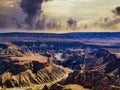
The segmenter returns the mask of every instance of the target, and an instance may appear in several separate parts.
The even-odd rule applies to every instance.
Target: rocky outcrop
[[[19,56],[26,55],[30,55],[33,53],[31,51],[26,48],[28,47],[19,47],[11,43],[7,42],[0,42],[0,55],[3,56],[3,55],[8,56]]]
[[[95,50],[93,53],[93,51],[91,52],[90,50],[86,50],[80,49],[79,51],[77,50],[71,51],[69,50],[64,53],[63,52],[62,59],[63,57],[64,61],[59,61],[55,60],[57,61],[54,60],[55,63],[61,65],[65,67],[70,68],[74,70],[88,70],[97,69],[98,66],[103,68],[105,68],[104,64],[105,65],[108,65],[106,64],[116,59],[116,56],[108,51],[108,50],[103,49]]]
[[[4,85],[8,87],[8,88],[12,87],[16,87],[29,86],[41,84],[47,83],[59,80],[69,73],[69,71],[59,66],[49,62],[50,59],[51,60],[50,56],[48,59],[48,57],[37,54],[37,55],[28,50],[24,48],[22,49],[19,47],[10,43],[2,43],[1,48],[2,48],[0,54],[0,85]],[[6,52],[7,50],[7,54]]]
[[[44,88],[41,90],[90,90],[88,89],[83,87],[77,84],[71,84],[67,85],[53,84],[52,86],[48,88],[45,84]]]
[[[83,71],[85,72],[80,71],[76,71],[72,73],[71,73],[65,82],[67,83],[65,84],[73,83],[81,85],[87,88],[89,88],[95,90],[109,90],[108,87],[114,85],[114,88],[120,87],[120,78],[118,77],[107,75],[101,72],[95,71]]]
[[[30,69],[28,69],[22,72],[17,73],[19,74],[14,74],[11,72],[10,71],[8,72],[3,73],[0,77],[2,81],[2,84],[6,85],[8,87],[13,87],[18,86],[16,87],[28,86],[42,84],[52,82],[56,80],[58,80],[68,73],[63,69],[59,68],[61,67],[54,66],[56,65],[50,66],[49,65],[45,67],[38,70],[37,73],[35,73]]]
[[[80,49],[80,51],[72,50],[63,52],[62,58],[63,60],[59,62],[59,63],[65,67],[66,67],[70,68],[74,70],[74,72],[70,73],[67,79],[65,80],[61,78],[67,75],[70,72],[64,68],[57,65],[53,64],[52,59],[55,59],[54,54],[49,52],[47,54],[45,50],[41,56],[38,52],[37,54],[31,49],[26,46],[23,46],[19,47],[10,43],[0,43],[0,85],[4,85],[8,87],[14,87],[31,86],[43,84],[48,83],[55,81],[63,80],[63,85],[56,84],[52,85],[49,89],[46,85],[43,89],[54,90],[67,90],[65,89],[75,90],[75,87],[80,88],[77,90],[85,90],[83,87],[88,88],[95,90],[119,90],[120,84],[120,58],[118,57],[114,54],[105,49],[101,49],[93,51],[88,53],[89,50],[86,50]],[[78,84],[76,85],[78,86],[74,85],[73,84]],[[79,86],[83,86],[82,88],[81,87]],[[72,85],[68,85],[71,84],[72,83]],[[72,87],[70,88],[67,87]]]
[[[87,64],[86,65],[86,70],[79,70],[72,72],[74,73],[69,74],[69,75],[65,82],[67,83],[65,84],[73,83],[81,85],[87,88],[90,88],[94,90],[120,90],[118,89],[120,86],[120,58],[116,57],[117,56],[113,54],[106,50],[101,49],[96,52],[90,55],[93,55],[93,59],[86,59]]]

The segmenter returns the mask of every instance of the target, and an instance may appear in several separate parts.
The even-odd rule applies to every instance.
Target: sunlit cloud
[[[116,9],[115,8],[119,6],[119,0],[52,0],[52,2],[48,2],[42,3],[42,9],[43,11],[41,15],[45,15],[46,17],[46,21],[44,25],[45,32],[55,32],[55,30],[58,32],[62,32],[79,31],[115,31],[119,31],[120,25],[119,20],[120,22],[120,16],[114,15],[116,14],[111,11]],[[0,0],[0,15],[3,17],[0,17],[0,18],[3,18],[4,15],[5,21],[7,21],[7,24],[10,24],[6,26],[10,26],[14,17],[15,22],[12,22],[14,23],[16,22],[17,24],[21,23],[22,21],[22,31],[23,29],[25,32],[25,25],[23,25],[24,24],[24,20],[27,15],[27,14],[23,12],[20,6],[20,4],[21,0]],[[76,22],[76,29],[74,30],[68,28],[68,24],[67,21],[69,18],[73,18]],[[18,31],[20,31],[17,29],[13,29]],[[37,18],[39,19],[40,17],[38,16]],[[54,24],[54,27],[51,26]],[[37,30],[38,32],[41,30]],[[12,26],[13,27],[17,25]],[[37,31],[35,30],[34,30],[32,31]],[[2,20],[4,19],[0,19]],[[19,23],[17,23],[18,21]],[[48,25],[49,23],[50,25]],[[49,26],[49,28],[47,27]],[[50,30],[48,29],[50,28]],[[0,30],[1,32],[1,28]],[[52,29],[54,30],[51,30]]]

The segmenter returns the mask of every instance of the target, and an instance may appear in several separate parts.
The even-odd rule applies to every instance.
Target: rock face
[[[82,70],[83,69],[79,70],[75,70],[73,73],[69,74],[69,77],[65,80],[66,84],[71,83],[73,83],[81,85],[87,88],[90,88],[94,90],[119,90],[120,88],[120,58],[116,57],[117,56],[111,53],[107,50],[106,50],[101,49],[91,54],[92,55],[91,58],[86,58],[85,65],[86,63],[86,68]]]
[[[68,71],[65,69],[61,67],[54,64],[48,62],[48,58],[44,56],[40,55],[33,54],[33,53],[25,48],[20,48],[10,43],[1,43],[0,62],[0,85],[4,85],[8,87],[15,87],[28,86],[40,84],[52,82],[59,79],[64,77],[64,76],[68,74]]]
[[[75,83],[83,86],[87,88],[91,88],[92,89],[93,88],[95,90],[108,90],[108,88],[110,85],[114,85],[116,87],[120,87],[120,81],[119,77],[115,77],[114,75],[114,77],[109,75],[105,75],[104,73],[95,71],[85,71],[83,72],[79,71],[75,71],[75,72],[70,74],[66,81],[66,83]]]
[[[83,50],[79,51],[66,51],[66,53],[64,53],[62,57],[64,57],[62,58],[66,60],[62,61],[58,61],[60,62],[55,61],[55,63],[62,65],[62,66],[70,68],[74,70],[89,70],[94,69],[98,66],[100,66],[104,65],[104,64],[109,62],[115,59],[116,57],[113,53],[112,55],[109,51],[102,49],[100,49],[93,52],[88,51],[90,50],[82,51]],[[89,52],[91,53],[88,53]]]
[[[63,77],[67,75],[69,71],[57,65],[53,64],[52,59],[53,61],[54,57],[53,53],[44,51],[45,53],[40,54],[33,51],[26,46],[17,46],[11,43],[0,43],[0,85],[4,85],[8,87],[14,87],[31,86],[43,84],[51,82],[60,80],[61,78],[65,84],[63,85],[56,84],[52,85],[49,89],[46,85],[43,89],[46,90],[77,90],[87,90],[82,87],[89,88],[95,90],[120,90],[120,57],[116,56],[117,55],[112,53],[108,50],[102,49],[96,50],[92,52],[88,50],[84,51],[85,50],[81,49],[77,51],[73,49],[73,50],[62,52],[63,54],[62,56],[63,60],[58,62],[60,63],[59,64],[72,69],[75,71],[71,73],[70,73],[66,80],[62,79]],[[41,45],[44,46],[46,45]],[[73,85],[68,85],[71,84]],[[72,88],[67,88],[70,87]]]
[[[56,84],[52,85],[49,89],[47,86],[43,86],[45,87],[41,90],[89,90],[91,89],[87,89],[79,85],[75,84],[62,85],[58,84]]]
[[[67,74],[64,70],[56,66],[47,66],[37,71],[37,73],[35,73],[30,69],[28,69],[22,72],[20,72],[17,74],[13,74],[13,73],[9,71],[10,72],[6,72],[0,76],[0,77],[2,81],[1,83],[7,86],[8,87],[10,87],[19,86],[17,87],[22,86],[28,86],[40,84],[47,83],[57,80],[60,78],[64,77],[65,74]]]

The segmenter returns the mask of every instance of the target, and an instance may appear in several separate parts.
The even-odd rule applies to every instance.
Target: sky
[[[77,32],[77,31],[84,32],[116,32],[120,31],[120,26],[119,28],[120,22],[120,16],[117,14],[116,13],[115,9],[120,6],[120,0],[52,0],[47,2],[43,2],[41,6],[42,14],[37,14],[32,17],[31,20],[32,27],[29,27],[28,22],[27,24],[25,20],[27,16],[28,19],[30,19],[28,13],[27,13],[22,10],[24,9],[20,7],[22,0],[4,0],[0,0],[0,32],[10,32],[14,31],[15,32],[19,31],[21,32],[25,31],[40,32]],[[45,16],[45,22],[43,22],[44,18]],[[39,25],[38,23],[39,21]]]
[[[120,5],[120,0],[56,0],[52,2],[45,3],[44,7],[45,11],[45,13],[52,17],[61,17],[65,18],[72,17],[80,19],[87,19],[100,18],[101,16],[103,17],[108,16],[112,13],[110,11],[115,8],[115,7]]]

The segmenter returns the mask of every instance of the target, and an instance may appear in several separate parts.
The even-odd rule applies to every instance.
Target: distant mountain
[[[24,38],[25,40],[25,38],[30,40],[31,39],[46,38],[50,39],[51,38],[67,39],[78,39],[82,40],[85,39],[83,40],[98,39],[109,39],[111,38],[114,39],[112,38],[116,39],[120,38],[120,32],[85,32],[87,33],[84,32],[80,33],[82,32],[67,33],[61,34],[47,33],[24,33],[20,32],[22,33],[0,33],[0,38],[4,38],[5,40],[5,38],[11,40],[9,39],[13,39],[17,38],[15,39],[19,38],[20,40]]]

